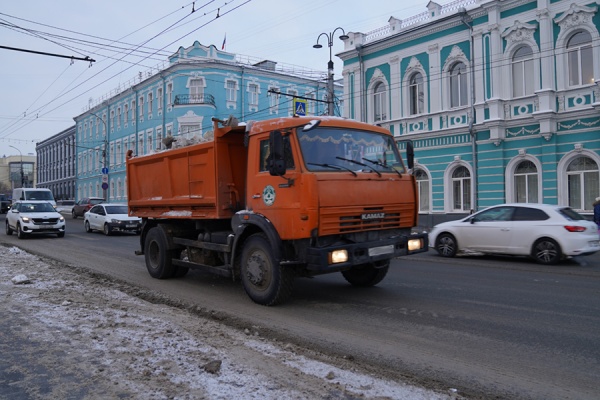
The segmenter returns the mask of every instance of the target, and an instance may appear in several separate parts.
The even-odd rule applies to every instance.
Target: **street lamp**
[[[317,39],[317,43],[312,47],[317,49],[323,47],[319,42],[320,37],[324,35],[328,41],[329,52],[328,73],[327,85],[328,97],[328,115],[334,115],[334,106],[333,102],[334,92],[333,78],[334,72],[334,65],[332,59],[332,53],[333,39],[336,31],[341,30],[342,34],[339,37],[340,40],[345,40],[350,37],[346,34],[343,28],[338,27],[332,31],[334,32],[326,33],[321,33]]]
[[[10,145],[8,146],[15,149],[19,152],[20,156],[20,167],[21,183],[21,187],[24,187],[24,183],[25,181],[24,177],[23,164],[23,160],[21,151],[17,148],[14,146]]]

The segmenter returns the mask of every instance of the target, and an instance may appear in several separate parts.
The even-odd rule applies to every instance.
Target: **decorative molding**
[[[525,157],[526,155],[526,149],[520,149],[519,148],[518,153],[520,157]]]
[[[508,45],[515,43],[526,41],[534,41],[534,33],[537,29],[537,25],[533,24],[525,23],[521,23],[520,21],[516,20],[513,26],[508,29],[500,35],[507,41]]]
[[[581,143],[578,143],[574,144],[574,150],[579,153],[581,153],[583,150],[583,145]]]
[[[409,76],[413,71],[417,71],[421,72],[425,71],[422,65],[418,60],[417,58],[413,56],[410,61],[405,71],[405,76]]]
[[[559,25],[561,29],[566,29],[574,27],[578,27],[582,25],[588,25],[593,24],[592,19],[598,8],[597,6],[590,7],[578,5],[579,4],[571,3],[569,10],[559,17],[553,20]]]

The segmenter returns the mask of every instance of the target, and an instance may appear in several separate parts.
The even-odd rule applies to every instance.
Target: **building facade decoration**
[[[191,47],[182,47],[169,58],[169,63],[157,73],[142,75],[136,83],[75,117],[75,173],[77,181],[74,198],[90,197],[103,197],[110,202],[127,202],[126,154],[130,151],[137,156],[166,150],[167,145],[174,148],[212,139],[212,118],[226,120],[231,116],[239,121],[258,120],[280,116],[291,116],[295,112],[292,105],[294,96],[307,98],[307,114],[327,114],[327,103],[319,101],[327,92],[326,72],[319,72],[266,60],[256,60],[219,50],[213,45],[207,47],[196,41]],[[338,115],[341,115],[342,86],[337,82],[334,86]]]
[[[472,211],[505,202],[540,202],[570,206],[583,214],[591,214],[593,201],[600,193],[600,48],[598,2],[555,0],[463,0],[456,0],[444,5],[431,2],[425,12],[410,18],[389,17],[387,26],[367,33],[350,32],[343,51],[337,55],[344,61],[344,76],[353,78],[344,83],[345,101],[344,115],[371,122],[374,97],[361,90],[361,82],[369,82],[367,72],[380,69],[389,85],[388,119],[381,122],[400,140],[411,139],[415,145],[415,156],[420,162],[414,167],[420,193],[426,194],[420,204],[420,224],[426,227],[444,220],[460,218]],[[414,75],[421,75],[422,81],[410,81]],[[401,60],[396,66],[388,62],[393,58]]]

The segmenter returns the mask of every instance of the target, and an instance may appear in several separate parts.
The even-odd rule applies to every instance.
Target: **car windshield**
[[[104,202],[104,199],[90,199],[89,203],[93,205],[96,205],[101,203]]]
[[[28,191],[27,194],[27,199],[30,200],[53,200],[53,197],[51,192],[47,191]]]
[[[54,212],[55,210],[53,206],[49,203],[22,203],[20,209],[21,212],[29,213],[34,212]]]
[[[367,131],[322,127],[318,127],[306,132],[298,129],[298,138],[306,167],[309,171],[345,171],[349,169],[353,171],[374,170],[378,172],[388,172],[392,171],[405,172],[396,144],[391,136]]]
[[[127,206],[123,205],[124,206],[109,206],[105,207],[106,209],[107,214],[128,214],[128,210]]]
[[[572,209],[568,207],[566,207],[558,210],[559,214],[560,214],[567,219],[570,220],[576,221],[581,220],[585,220],[586,218]]]

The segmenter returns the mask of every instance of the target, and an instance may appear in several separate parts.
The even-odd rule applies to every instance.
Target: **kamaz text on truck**
[[[392,259],[399,256],[428,251],[427,234],[411,232],[417,221],[418,200],[415,179],[404,164],[393,136],[384,128],[337,117],[286,117],[244,124],[230,123],[214,119],[214,131],[206,133],[199,143],[127,159],[127,182],[129,214],[143,218],[139,255],[144,255],[149,275],[161,279],[184,276],[190,268],[198,268],[241,281],[248,296],[258,304],[274,305],[289,299],[295,278],[338,272],[352,285],[362,287],[376,285],[386,276]],[[412,169],[413,156],[411,144],[407,143],[407,166]]]

